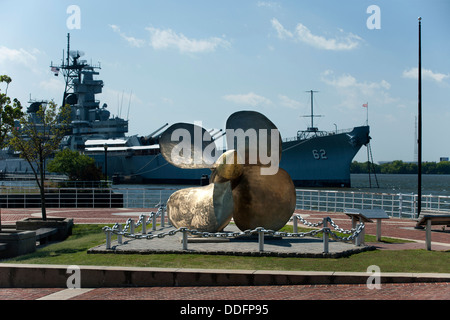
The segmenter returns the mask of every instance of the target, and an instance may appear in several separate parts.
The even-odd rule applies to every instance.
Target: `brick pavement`
[[[148,287],[126,288],[97,288],[82,292],[78,295],[74,295],[70,300],[180,300],[209,300],[246,301],[258,300],[262,301],[291,300],[450,300],[450,283],[410,283],[406,284],[381,284],[380,289],[370,289],[365,285],[294,285],[272,286],[238,286],[216,287]],[[0,289],[0,300],[31,300],[42,299],[59,292],[72,291],[77,289],[45,288],[24,288]]]
[[[412,283],[410,284],[382,284],[380,289],[369,290],[366,285],[319,285],[244,287],[164,287],[142,288],[101,288],[95,289],[70,298],[74,300],[149,300],[236,300],[323,300],[345,300],[349,299],[378,300],[450,300],[450,283]],[[74,223],[124,223],[129,217],[137,219],[140,213],[152,211],[151,209],[91,209],[48,209],[47,216],[69,217],[74,218]],[[392,245],[379,242],[380,249],[413,248],[424,249],[425,231],[414,229],[415,221],[408,219],[392,218],[382,222],[382,236],[409,239],[419,242],[410,244]],[[9,289],[0,289],[0,300],[36,300],[65,290],[60,288],[47,288],[25,289],[21,288]],[[325,216],[330,216],[340,227],[347,229],[351,227],[350,219],[342,213],[329,213],[305,211],[297,211],[307,220],[313,222],[321,221]],[[2,209],[1,216],[2,224],[13,224],[16,220],[39,215],[40,209]],[[449,230],[443,231],[441,226],[434,226],[432,234],[432,249],[450,251],[450,236]],[[366,234],[375,234],[376,224],[367,223],[366,228]]]
[[[323,299],[340,300],[372,300],[376,299],[409,300],[421,300],[425,299],[438,300],[450,300],[450,283],[435,283],[429,284],[418,283],[414,284],[382,284],[380,289],[368,289],[366,285],[308,285],[240,287],[184,287],[178,288],[174,287],[168,288],[121,288],[120,290],[109,288],[96,289],[73,298],[75,300],[126,300],[130,299],[137,300],[147,300],[151,299],[160,300],[319,300]]]

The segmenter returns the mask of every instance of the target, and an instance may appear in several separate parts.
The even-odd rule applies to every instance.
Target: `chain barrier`
[[[322,222],[312,223],[307,221],[297,214],[292,217],[289,221],[294,220],[294,232],[276,231],[259,227],[252,230],[248,230],[235,232],[201,232],[197,230],[191,230],[184,227],[154,234],[150,232],[147,234],[145,226],[151,222],[155,231],[156,221],[156,217],[161,217],[161,226],[163,227],[165,209],[165,205],[159,205],[157,212],[150,212],[148,220],[145,222],[145,214],[141,215],[138,222],[134,224],[133,219],[128,219],[123,229],[121,225],[117,223],[112,227],[104,226],[103,229],[107,237],[106,246],[107,250],[111,248],[111,237],[113,234],[118,236],[118,243],[122,245],[122,237],[133,239],[142,239],[151,240],[156,238],[160,239],[169,236],[173,236],[179,233],[183,233],[183,250],[187,250],[187,234],[204,238],[214,237],[215,238],[235,238],[243,236],[259,235],[259,245],[260,251],[263,251],[264,235],[292,238],[314,236],[323,232],[324,248],[324,253],[328,253],[328,237],[331,235],[336,241],[349,241],[358,240],[359,235],[364,231],[365,225],[362,223],[358,224],[356,228],[345,230],[341,228],[329,217],[324,218]],[[296,232],[296,228],[297,220],[309,227],[317,227],[324,226],[320,229],[316,229],[306,232]],[[328,227],[328,222],[338,233],[351,234],[347,237],[339,236]],[[143,229],[141,233],[135,233],[133,228],[142,225]],[[359,240],[355,243],[359,246]]]

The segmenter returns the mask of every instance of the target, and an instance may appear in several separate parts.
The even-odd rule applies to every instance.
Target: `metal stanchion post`
[[[121,235],[122,231],[122,225],[119,224],[118,227],[118,231],[119,233],[117,238],[118,242],[118,244],[122,244],[122,233]]]
[[[360,246],[361,242],[361,237],[362,233],[360,232],[354,240],[354,244],[357,246]],[[359,228],[359,223],[358,226]]]
[[[182,244],[182,248],[183,250],[187,250],[188,248],[187,234],[187,230],[186,228],[182,228],[182,230],[181,230],[183,234]]]
[[[328,219],[327,217],[323,219],[323,242],[324,248],[323,252],[325,253],[329,253],[329,237],[328,230],[329,232],[328,223]]]
[[[107,230],[106,233],[106,249],[111,249],[111,232],[112,234],[111,230]]]
[[[134,234],[135,230],[135,224],[133,219],[130,219],[130,233],[133,234]]]
[[[264,251],[264,233],[263,228],[259,227],[261,228],[258,228],[258,239],[259,247],[259,251],[262,252]]]
[[[431,249],[431,219],[428,219],[426,223],[426,250],[430,251]]]
[[[155,231],[156,231],[156,218],[157,214],[154,212],[152,212],[152,230]]]

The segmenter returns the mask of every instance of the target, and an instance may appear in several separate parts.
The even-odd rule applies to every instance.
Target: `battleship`
[[[95,159],[96,165],[101,168],[107,177],[117,184],[124,183],[135,184],[139,183],[150,184],[176,184],[180,185],[207,184],[211,173],[211,169],[184,169],[176,167],[166,161],[160,152],[159,137],[169,124],[165,123],[146,136],[133,135],[128,137],[128,120],[110,114],[105,103],[101,106],[95,95],[102,93],[103,81],[94,78],[99,75],[100,65],[93,65],[82,59],[83,53],[76,50],[70,50],[70,34],[68,34],[66,55],[58,66],[51,63],[51,69],[56,77],[62,72],[65,83],[62,105],[68,104],[72,107],[70,133],[64,137],[60,147],[79,151]],[[283,139],[280,167],[288,172],[296,187],[350,187],[350,163],[363,145],[368,145],[370,141],[368,125],[340,131],[320,131],[314,124],[313,99],[311,99],[311,126],[304,130],[298,131],[296,137]],[[31,167],[12,150],[2,150],[0,162],[0,171],[4,174],[31,174]],[[32,101],[27,110],[28,113],[36,112],[44,101]],[[213,139],[218,134],[222,134],[220,130],[212,134]]]

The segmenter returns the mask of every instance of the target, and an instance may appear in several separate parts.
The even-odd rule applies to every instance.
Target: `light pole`
[[[418,146],[418,204],[417,208],[418,210],[417,217],[419,217],[421,210],[421,202],[422,192],[421,188],[422,182],[422,91],[422,78],[421,55],[421,16],[418,19],[418,38],[419,36],[418,45],[418,142],[417,140]]]

